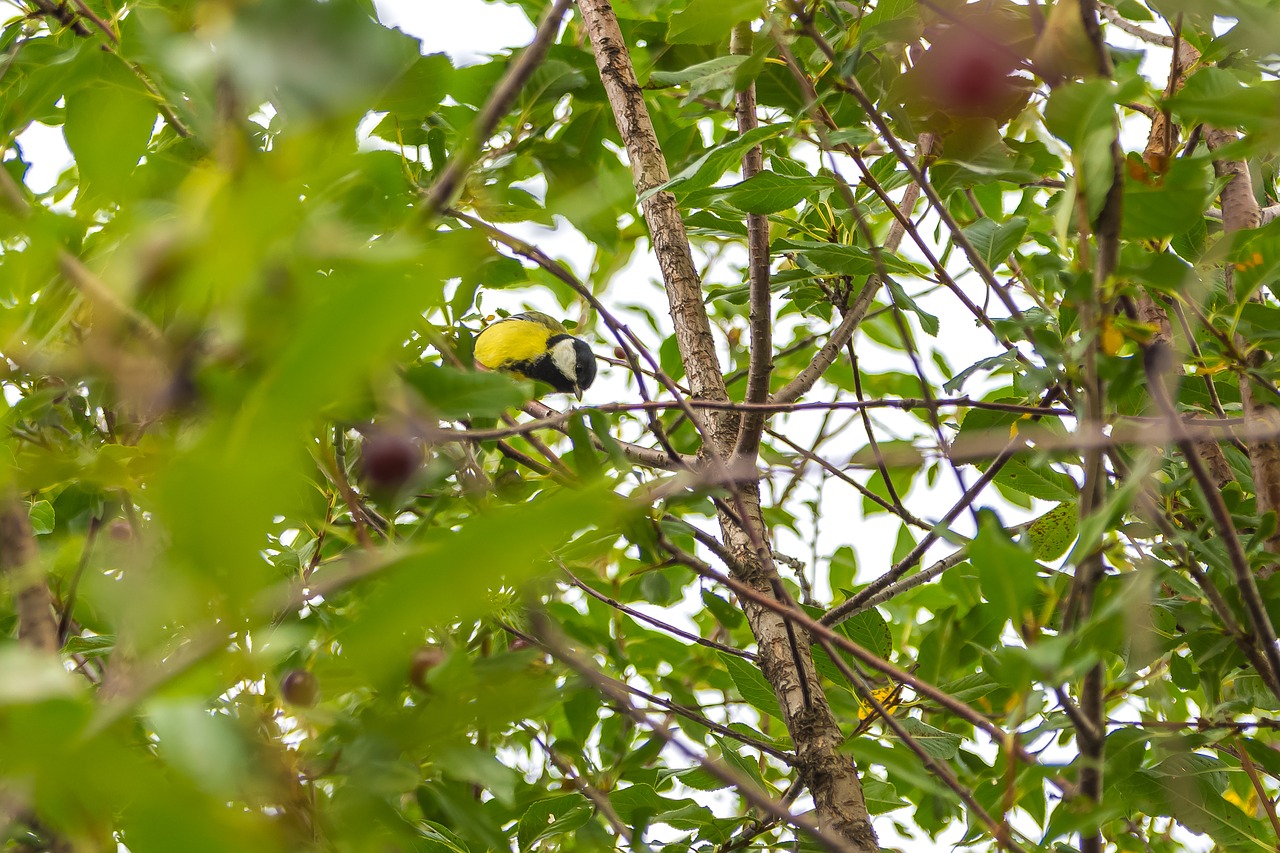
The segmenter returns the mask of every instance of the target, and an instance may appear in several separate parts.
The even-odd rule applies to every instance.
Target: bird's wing
[[[537,322],[512,317],[486,327],[476,339],[474,354],[477,361],[491,369],[503,369],[520,362],[528,362],[546,353],[548,339],[553,331]]]
[[[545,313],[533,311],[529,311],[514,315],[508,319],[517,320],[523,320],[539,324],[556,333],[563,333],[567,331],[561,323]]]

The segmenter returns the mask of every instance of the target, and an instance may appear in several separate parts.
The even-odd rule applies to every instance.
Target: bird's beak
[[[575,388],[574,392],[576,397],[580,403],[583,397],[583,392],[581,388]]]

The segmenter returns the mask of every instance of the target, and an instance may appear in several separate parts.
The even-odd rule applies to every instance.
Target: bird
[[[584,392],[594,381],[597,370],[594,355],[586,342],[568,333],[562,324],[544,313],[531,311],[513,315],[486,326],[476,338],[474,352],[476,362],[488,369],[501,371],[545,383],[557,392],[574,394],[580,402]]]

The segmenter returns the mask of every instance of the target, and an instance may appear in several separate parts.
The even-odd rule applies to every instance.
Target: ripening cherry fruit
[[[314,674],[307,670],[295,669],[288,672],[281,681],[281,695],[288,704],[300,707],[313,707],[318,701],[320,693],[318,680]]]
[[[422,448],[407,432],[393,429],[376,429],[367,433],[363,439],[360,469],[363,482],[371,489],[378,492],[395,492],[403,486],[418,472],[423,460]]]

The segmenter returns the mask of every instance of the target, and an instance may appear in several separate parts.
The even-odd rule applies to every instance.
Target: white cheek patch
[[[565,339],[553,345],[550,351],[551,359],[557,370],[570,381],[576,385],[577,381],[577,353],[572,340]]]

